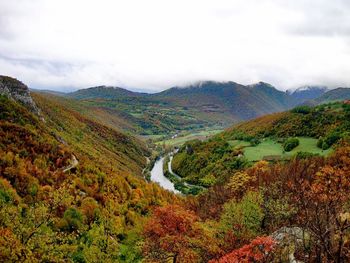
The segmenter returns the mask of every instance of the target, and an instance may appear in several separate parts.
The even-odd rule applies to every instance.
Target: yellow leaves
[[[259,171],[266,172],[268,171],[268,167],[269,163],[267,161],[263,160],[262,160],[258,162],[252,167],[255,169]]]
[[[89,224],[93,222],[99,215],[99,208],[98,204],[95,199],[94,199],[91,197],[86,197],[82,202],[80,209],[85,217],[85,221]]]
[[[340,213],[339,216],[340,220],[342,223],[346,222],[350,222],[350,212],[343,212],[345,213]]]
[[[249,187],[250,186],[258,180],[260,181],[269,171],[269,163],[266,161],[262,160],[258,162],[257,162],[254,166],[244,171],[240,171],[235,173],[230,179],[228,185],[228,186],[232,191],[236,193],[241,192],[245,192]]]
[[[21,256],[21,252],[23,248],[21,243],[16,237],[10,229],[6,228],[0,228],[0,262],[12,262],[19,261]]]
[[[244,191],[251,182],[255,181],[255,177],[252,176],[245,172],[238,171],[240,172],[236,172],[230,179],[228,185],[229,188],[234,192]]]

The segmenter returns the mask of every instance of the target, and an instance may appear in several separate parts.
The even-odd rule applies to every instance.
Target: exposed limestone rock
[[[299,248],[303,248],[309,244],[310,240],[310,236],[308,232],[299,227],[283,227],[272,233],[271,237],[277,242],[280,249],[281,254],[282,258],[281,257],[282,262],[297,263],[303,263],[300,261],[296,260],[294,254]]]
[[[11,99],[15,100],[15,101],[19,102],[26,107],[32,112],[38,116],[43,120],[42,116],[41,116],[39,108],[38,108],[30,95],[30,93],[28,87],[24,84],[16,79],[6,76],[1,76],[0,74],[0,95],[4,95]]]

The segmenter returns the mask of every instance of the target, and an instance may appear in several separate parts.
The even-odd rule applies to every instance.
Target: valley
[[[75,0],[0,0],[0,263],[292,263],[350,263],[350,0],[321,1],[313,0],[284,1],[280,0],[169,1]]]
[[[274,262],[292,257],[304,260],[326,255],[320,250],[321,231],[330,228],[329,243],[321,245],[322,251],[330,250],[329,258],[336,258],[341,245],[341,258],[348,258],[348,243],[339,239],[338,233],[348,237],[347,218],[348,209],[350,156],[350,107],[346,101],[334,101],[314,106],[286,104],[289,96],[264,83],[247,87],[234,83],[203,82],[187,89],[174,88],[159,94],[137,94],[120,89],[100,87],[81,91],[76,96],[36,91],[30,93],[27,87],[16,79],[0,76],[0,256],[4,261],[43,262],[164,262],[177,258],[181,262],[231,262],[232,257],[237,262],[254,252],[265,262]],[[259,103],[251,105],[240,103],[244,115],[232,105],[246,93],[252,96],[262,95]],[[307,249],[298,241],[291,240],[291,231],[307,233],[306,238],[298,234],[303,242],[311,242]],[[278,97],[279,102],[267,97],[271,93]],[[343,225],[337,225],[340,219]]]

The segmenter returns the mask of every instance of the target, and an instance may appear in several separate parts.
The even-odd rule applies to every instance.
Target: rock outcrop
[[[28,87],[24,84],[16,79],[6,76],[1,76],[0,74],[0,95],[4,95],[11,99],[12,99],[20,103],[26,107],[33,113],[40,117],[42,119],[39,108],[37,107],[30,94]]]

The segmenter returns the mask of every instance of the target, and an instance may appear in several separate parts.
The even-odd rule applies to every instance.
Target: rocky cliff
[[[16,79],[6,76],[1,76],[0,74],[0,95],[4,95],[22,104],[26,107],[32,112],[40,117],[41,117],[40,111],[38,107],[37,107],[30,94],[28,87],[24,84]]]

